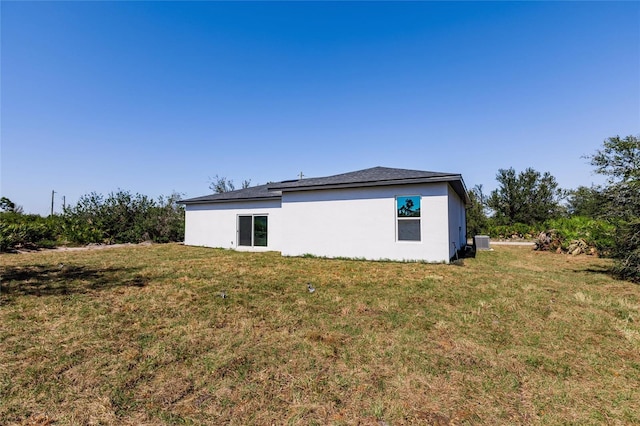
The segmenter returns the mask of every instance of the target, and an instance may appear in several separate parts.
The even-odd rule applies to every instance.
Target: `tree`
[[[618,135],[604,140],[603,149],[599,150],[593,155],[588,157],[592,166],[596,167],[596,173],[608,176],[608,185],[604,191],[607,200],[607,204],[603,211],[604,216],[616,225],[616,235],[613,256],[616,261],[614,268],[614,272],[623,279],[628,279],[635,282],[640,282],[640,139],[635,136],[628,136],[622,139]]]
[[[583,186],[579,186],[578,188],[567,192],[567,213],[572,216],[582,216],[592,218],[601,218],[606,212],[606,207],[608,200],[603,188],[596,186],[589,187]]]
[[[214,178],[210,178],[210,183],[209,188],[216,194],[228,192],[235,190],[235,186],[232,180],[229,180],[225,177],[220,177],[216,174]]]
[[[607,201],[607,206],[602,210],[606,217],[614,221],[619,220],[628,221],[638,217],[640,210],[640,138],[633,136],[628,136],[622,139],[618,135],[605,140],[603,144],[604,148],[598,151],[593,155],[588,157],[592,166],[596,167],[596,173],[608,176],[608,184],[603,193]]]
[[[554,177],[548,172],[541,174],[530,167],[517,175],[513,168],[499,169],[496,179],[500,186],[493,191],[487,201],[487,206],[494,211],[494,218],[498,224],[509,225],[520,223],[532,225],[543,222],[548,219],[559,216],[561,212],[560,201],[563,194]]]
[[[476,235],[485,234],[488,232],[488,218],[486,212],[486,196],[484,195],[482,185],[477,185],[469,191],[469,196],[471,203],[467,208],[466,216],[467,218],[467,233],[472,236]]]
[[[627,222],[619,224],[616,230],[616,234],[615,243],[612,256],[616,261],[614,265],[613,272],[622,279],[626,279],[640,284],[640,219],[638,217]]]
[[[24,211],[22,207],[17,205],[9,199],[6,197],[1,197],[0,200],[0,211],[5,212],[11,212],[20,214]]]
[[[235,190],[235,186],[232,180],[228,179],[225,177],[220,177],[216,174],[214,178],[210,178],[210,183],[209,188],[216,194],[228,192]],[[251,180],[244,179],[241,185],[241,189],[245,189],[251,186]]]
[[[591,160],[591,165],[596,167],[596,173],[604,175],[609,177],[609,183],[612,184],[617,182],[636,183],[640,182],[640,138],[631,135],[622,139],[618,136],[607,138],[603,144],[604,148],[596,152],[596,154],[586,157]]]

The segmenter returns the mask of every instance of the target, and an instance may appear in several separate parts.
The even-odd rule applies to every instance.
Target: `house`
[[[331,176],[284,181],[223,193],[182,200],[186,209],[185,245],[216,247],[250,251],[278,251],[285,256],[299,256],[307,254],[326,257],[341,257],[383,260],[449,262],[458,250],[466,245],[466,218],[465,207],[470,201],[461,174],[443,173],[380,167]]]

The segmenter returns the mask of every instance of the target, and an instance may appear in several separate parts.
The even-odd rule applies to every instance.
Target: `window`
[[[396,201],[397,241],[421,241],[421,210],[421,196],[397,196]]]
[[[256,246],[267,247],[267,216],[261,215],[238,216],[238,245],[243,246]]]

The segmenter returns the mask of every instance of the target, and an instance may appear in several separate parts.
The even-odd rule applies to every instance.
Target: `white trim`
[[[403,244],[407,243],[410,244],[418,244],[422,243],[423,236],[422,235],[422,205],[423,199],[422,195],[417,194],[413,195],[396,195],[394,198],[394,207],[395,229],[395,242]],[[398,217],[398,198],[418,198],[420,203],[420,216],[416,217]],[[399,240],[399,234],[398,225],[400,220],[417,220],[419,223],[420,239],[416,240]]]

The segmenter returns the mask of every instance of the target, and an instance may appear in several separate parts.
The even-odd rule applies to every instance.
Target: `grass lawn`
[[[83,251],[0,255],[2,286],[0,297],[0,424],[288,424],[383,425],[412,424],[640,424],[640,287],[607,276],[608,260],[535,252],[527,247],[496,246],[494,252],[481,252],[462,266],[281,257],[278,253],[245,253],[168,244]],[[306,290],[308,280],[318,289],[312,294]]]

